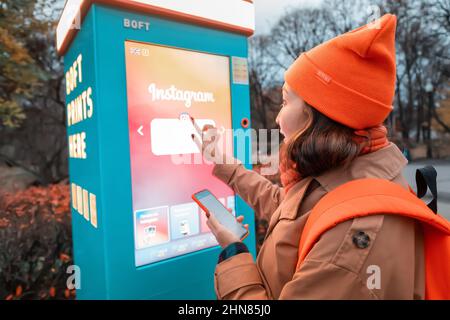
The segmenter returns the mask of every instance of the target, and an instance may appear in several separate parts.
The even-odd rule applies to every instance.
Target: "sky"
[[[290,7],[309,6],[318,6],[323,0],[253,0],[255,7],[255,14],[256,24],[255,35],[263,34],[269,32],[272,25],[277,22],[281,15],[287,11]],[[65,1],[66,0],[59,0],[58,5],[62,7]],[[59,10],[57,15],[59,18]]]
[[[319,6],[322,0],[254,0],[255,7],[256,21],[256,26],[255,35],[259,35],[269,32],[271,27],[277,22],[281,15],[287,11],[290,7],[311,6]]]

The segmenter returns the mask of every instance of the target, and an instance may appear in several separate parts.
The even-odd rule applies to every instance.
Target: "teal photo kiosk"
[[[68,0],[57,27],[57,50],[64,58],[65,67],[67,131],[71,193],[74,257],[73,270],[78,299],[214,299],[214,271],[220,249],[206,222],[205,214],[191,198],[192,194],[207,188],[234,214],[244,215],[251,231],[245,242],[255,256],[254,214],[250,207],[229,187],[212,174],[213,165],[204,159],[191,138],[194,128],[184,117],[191,115],[200,127],[207,124],[215,126],[222,135],[220,148],[240,159],[250,169],[251,147],[239,153],[236,132],[250,133],[249,83],[247,65],[248,37],[254,32],[254,6],[251,0],[125,0],[96,1]]]

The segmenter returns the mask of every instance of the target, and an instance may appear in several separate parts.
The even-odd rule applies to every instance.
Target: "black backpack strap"
[[[437,213],[437,201],[438,197],[437,190],[437,173],[436,169],[432,166],[425,166],[427,167],[420,168],[416,170],[416,174],[417,196],[418,198],[422,198],[426,193],[428,188],[429,188],[433,197],[432,201],[426,205],[435,213]]]

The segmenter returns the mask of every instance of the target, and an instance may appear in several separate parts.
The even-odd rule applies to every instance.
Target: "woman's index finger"
[[[202,134],[202,130],[197,124],[195,121],[195,119],[191,116],[190,115],[190,119],[196,131],[200,136],[201,138]]]

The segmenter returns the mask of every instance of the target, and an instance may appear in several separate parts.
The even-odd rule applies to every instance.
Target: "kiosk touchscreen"
[[[196,119],[196,123],[201,127],[205,124],[214,125],[223,136],[219,147],[232,155],[232,146],[225,141],[233,141],[225,136],[230,134],[231,122],[230,72],[229,57],[140,42],[125,41],[125,52],[131,171],[135,249],[135,263],[137,267],[215,246],[217,242],[207,226],[205,214],[191,198],[192,193],[207,188],[220,198],[223,204],[234,212],[234,193],[230,188],[211,174],[213,165],[203,159],[197,146],[190,137],[195,131],[191,122],[181,119],[179,115],[187,112]]]
[[[251,169],[252,139],[248,66],[248,37],[254,33],[254,3],[250,0],[67,0],[56,31],[57,52],[64,57],[66,88],[67,132],[69,147],[69,168],[71,191],[72,231],[74,265],[71,275],[78,299],[215,299],[214,272],[221,249],[207,226],[206,215],[190,196],[207,188],[235,215],[239,213],[249,225],[249,236],[243,240],[252,255],[256,256],[255,222],[253,209],[225,183],[213,175],[214,165],[204,158],[191,136],[197,133],[187,114],[194,118],[198,126],[214,125],[221,136],[217,148],[240,160],[247,169]]]

